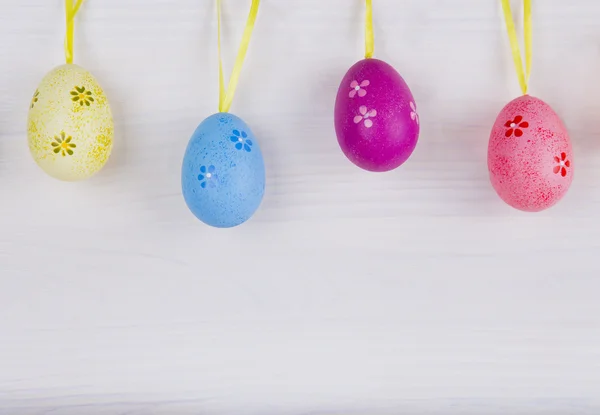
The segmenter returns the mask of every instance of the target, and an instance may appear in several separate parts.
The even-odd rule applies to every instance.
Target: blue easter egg
[[[182,190],[187,206],[196,217],[208,225],[221,228],[236,226],[248,220],[258,208],[263,197],[265,185],[265,171],[263,157],[256,139],[247,124],[238,117],[229,113],[217,113],[205,119],[198,127],[190,139],[184,157],[182,168]]]

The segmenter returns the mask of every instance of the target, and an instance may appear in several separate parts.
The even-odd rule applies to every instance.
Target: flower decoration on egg
[[[554,161],[558,164],[553,168],[553,172],[556,174],[560,173],[563,178],[567,175],[567,170],[571,165],[570,161],[571,160],[567,159],[567,154],[564,152],[562,152],[559,158],[557,155],[554,159]]]
[[[31,103],[30,108],[34,108],[35,104],[36,103],[38,102],[39,94],[39,90],[36,90],[31,100]]]
[[[360,97],[364,97],[367,93],[366,89],[365,88],[370,85],[370,81],[368,80],[363,80],[360,84],[357,80],[353,80],[350,84],[351,91],[349,93],[349,98],[353,98],[357,95]]]
[[[248,137],[247,133],[245,131],[233,130],[232,134],[233,134],[230,138],[231,141],[236,143],[235,147],[238,151],[243,149],[247,152],[251,152],[253,143]]]
[[[415,103],[411,101],[410,104],[411,111],[410,115],[411,119],[417,123],[418,126],[419,122],[419,117],[417,112]]]
[[[511,137],[513,134],[517,137],[522,137],[523,133],[522,129],[529,128],[529,122],[523,121],[523,117],[521,115],[517,115],[513,120],[509,120],[505,123],[505,127],[508,128],[505,134],[506,137]]]
[[[73,150],[77,146],[72,142],[72,137],[67,135],[63,132],[61,132],[60,136],[55,136],[51,144],[53,148],[54,146],[53,152],[57,154],[61,153],[63,157],[68,154],[69,156],[74,154]]]
[[[215,175],[216,169],[214,165],[209,166],[201,166],[200,169],[201,174],[198,176],[198,180],[201,181],[200,187],[204,188],[208,187],[213,188],[217,186],[218,176],[216,173]]]
[[[85,104],[86,106],[90,106],[93,101],[94,103],[94,99],[92,96],[92,92],[88,90],[84,87],[80,87],[76,86],[70,93],[72,96],[72,101],[77,102],[82,106]]]
[[[377,115],[377,111],[374,109],[368,110],[367,107],[363,105],[359,107],[359,111],[360,115],[356,115],[354,118],[354,123],[357,124],[364,120],[364,125],[366,128],[370,128],[373,126],[373,122],[370,118],[374,117]]]

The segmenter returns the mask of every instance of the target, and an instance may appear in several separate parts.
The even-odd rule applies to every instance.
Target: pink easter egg
[[[365,170],[379,172],[392,170],[404,163],[412,153],[417,143],[419,132],[419,119],[414,98],[408,86],[395,69],[383,61],[375,59],[364,59],[353,65],[344,76],[337,93],[334,118],[336,133],[340,147],[349,160]]]
[[[561,120],[548,104],[537,98],[527,95],[514,99],[504,107],[498,116],[491,132],[488,150],[488,167],[492,184],[499,196],[509,205],[520,210],[534,212],[546,209],[558,202],[565,194],[569,188],[573,178],[573,156],[571,144],[568,134]]]

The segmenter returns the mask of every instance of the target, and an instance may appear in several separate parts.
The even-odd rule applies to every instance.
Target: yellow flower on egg
[[[35,104],[38,100],[39,95],[39,91],[37,90],[36,90],[31,100],[31,104],[30,108],[33,108]]]
[[[79,102],[81,106],[85,105],[90,107],[91,102],[94,102],[94,98],[92,96],[92,92],[83,87],[74,86],[76,87],[69,93],[73,96],[71,101]]]
[[[72,137],[67,135],[63,132],[61,132],[60,136],[55,136],[51,144],[53,148],[54,146],[53,152],[57,154],[61,153],[63,157],[68,154],[69,155],[73,155],[73,148],[77,148],[76,147],[75,143],[71,143]]]

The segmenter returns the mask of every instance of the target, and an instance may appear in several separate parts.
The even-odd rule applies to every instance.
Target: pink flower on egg
[[[411,119],[415,121],[418,126],[419,123],[419,118],[418,114],[416,110],[416,105],[412,101],[410,102],[411,114],[410,112]]]
[[[363,89],[370,85],[370,81],[369,80],[365,80],[359,83],[358,81],[354,80],[350,83],[351,92],[350,90],[349,94],[349,98],[354,98],[357,93],[359,97],[364,97],[367,93],[366,89]]]
[[[375,109],[367,110],[367,107],[363,105],[359,107],[359,111],[360,115],[356,115],[354,118],[354,123],[357,124],[364,120],[364,124],[366,128],[371,128],[373,124],[373,122],[370,118],[374,117],[377,115],[377,111]]]
[[[559,164],[553,168],[553,172],[556,174],[560,173],[562,177],[565,177],[567,173],[567,168],[569,168],[571,164],[567,157],[566,153],[562,152],[560,156],[561,157],[554,157],[554,161]]]

